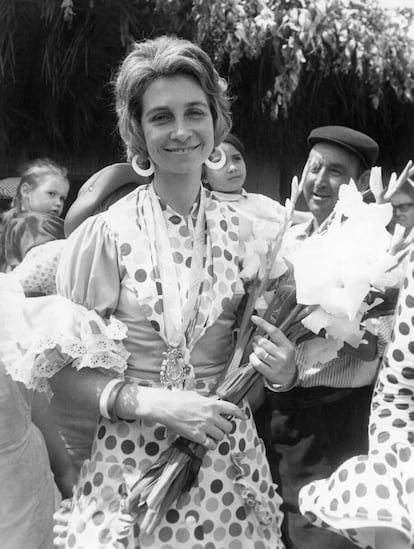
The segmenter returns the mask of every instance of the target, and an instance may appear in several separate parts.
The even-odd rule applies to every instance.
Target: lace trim
[[[1,358],[7,371],[13,379],[21,382],[30,389],[52,394],[48,380],[66,365],[70,364],[78,370],[85,368],[99,368],[107,370],[119,375],[124,373],[127,367],[127,360],[130,354],[120,340],[126,337],[127,328],[124,324],[111,315],[107,324],[96,312],[88,311],[81,322],[79,336],[66,332],[58,332],[51,336],[44,336],[34,340],[18,341],[2,345]]]

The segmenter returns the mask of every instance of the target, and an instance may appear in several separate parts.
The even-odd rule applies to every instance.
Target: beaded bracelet
[[[114,417],[114,407],[116,399],[121,388],[124,384],[123,380],[117,378],[109,381],[105,386],[100,396],[99,401],[99,411],[102,416],[112,421],[116,421],[116,417]]]
[[[298,377],[299,377],[298,368],[296,367],[294,376],[291,381],[283,385],[274,383],[269,383],[265,378],[264,383],[264,384],[266,388],[273,392],[286,392],[290,390],[297,385]]]

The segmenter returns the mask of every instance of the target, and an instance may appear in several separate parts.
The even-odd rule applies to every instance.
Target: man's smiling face
[[[360,172],[360,161],[356,155],[339,146],[329,143],[320,142],[314,145],[309,155],[307,169],[307,173],[303,190],[305,199],[310,210],[319,224],[320,224],[331,214],[338,199],[339,187],[343,184],[348,184],[351,178],[356,181]]]

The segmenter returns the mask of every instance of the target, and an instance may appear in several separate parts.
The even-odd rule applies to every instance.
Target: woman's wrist
[[[113,414],[117,419],[128,421],[133,421],[139,419],[145,419],[154,420],[154,406],[153,389],[150,387],[141,386],[133,382],[127,381],[122,384],[117,393],[114,403]]]
[[[99,399],[99,414],[112,422],[120,420],[136,420],[139,416],[137,415],[138,407],[138,402],[137,398],[138,388],[137,384],[123,379],[116,378],[111,380],[104,386]]]

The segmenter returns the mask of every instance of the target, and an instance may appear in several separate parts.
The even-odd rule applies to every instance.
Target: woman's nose
[[[175,139],[180,139],[178,140],[184,141],[191,135],[191,131],[186,122],[184,119],[181,119],[176,121],[174,129],[172,133],[172,137]]]

